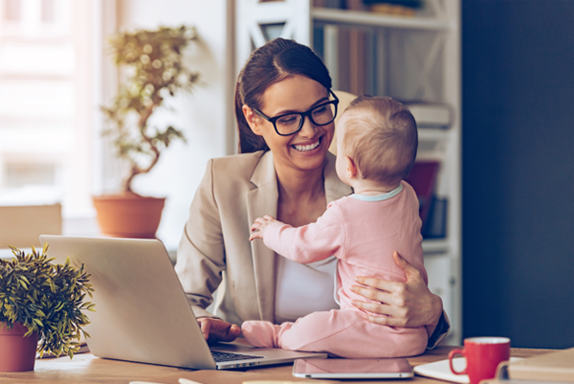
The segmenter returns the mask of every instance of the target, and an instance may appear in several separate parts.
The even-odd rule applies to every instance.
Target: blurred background
[[[459,79],[460,121],[460,153],[454,170],[460,169],[460,242],[460,274],[456,283],[460,290],[461,336],[509,336],[515,347],[562,348],[574,346],[574,4],[571,0],[437,0],[438,5],[449,8],[454,3],[460,23]],[[112,155],[110,145],[99,135],[103,124],[99,106],[109,103],[117,89],[120,75],[107,52],[106,38],[120,30],[166,26],[195,25],[200,39],[187,52],[190,68],[200,73],[202,83],[190,94],[177,96],[168,102],[171,111],[154,116],[157,122],[174,124],[185,132],[189,143],[173,143],[153,172],[136,180],[135,190],[150,196],[169,196],[157,236],[175,251],[187,216],[187,211],[208,159],[237,152],[233,110],[233,94],[237,72],[243,62],[236,32],[237,1],[227,0],[0,0],[0,206],[61,204],[62,233],[91,236],[99,234],[91,196],[116,191],[122,169]]]

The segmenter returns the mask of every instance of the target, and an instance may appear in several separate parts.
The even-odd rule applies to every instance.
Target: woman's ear
[[[245,119],[247,122],[253,133],[257,135],[262,136],[260,124],[260,120],[259,116],[255,114],[253,110],[245,104],[242,107],[242,109]]]
[[[347,156],[345,156],[347,179],[351,180],[357,176],[358,170],[355,163],[353,159]]]

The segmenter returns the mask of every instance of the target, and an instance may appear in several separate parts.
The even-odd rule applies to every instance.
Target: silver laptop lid
[[[91,323],[85,329],[92,337],[87,340],[90,351],[97,356],[125,360],[198,369],[216,369],[215,363],[186,298],[164,245],[158,240],[71,237],[41,235],[40,242],[49,244],[48,255],[63,263],[69,256],[73,265],[78,267],[83,263],[91,277],[90,281],[95,289],[93,300],[96,312],[87,313]]]

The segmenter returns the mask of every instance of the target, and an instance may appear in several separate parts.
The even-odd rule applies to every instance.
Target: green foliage
[[[121,186],[125,192],[132,192],[131,183],[136,175],[149,172],[158,161],[161,151],[169,146],[174,139],[185,140],[183,132],[171,126],[164,128],[150,127],[148,123],[149,119],[156,109],[162,106],[165,97],[174,95],[179,91],[190,91],[199,80],[199,74],[186,68],[184,61],[184,50],[190,42],[197,39],[196,30],[192,27],[183,26],[176,28],[161,27],[156,30],[138,30],[132,33],[122,32],[111,37],[110,46],[116,65],[120,67],[124,66],[130,68],[130,75],[126,82],[121,85],[111,107],[101,107],[110,126],[103,133],[111,137],[118,157],[128,162],[130,166],[130,173]]]
[[[47,243],[39,253],[34,247],[29,255],[11,246],[14,257],[10,260],[0,259],[0,323],[5,323],[9,329],[17,322],[27,327],[28,331],[25,336],[38,332],[39,342],[38,351],[41,356],[45,353],[52,353],[59,356],[63,353],[71,357],[79,350],[80,331],[86,338],[90,336],[81,328],[90,322],[82,310],[94,311],[94,303],[84,301],[86,295],[92,296],[93,289],[89,282],[90,275],[85,272],[83,264],[79,270],[71,266],[68,259],[64,265],[52,263],[53,258],[47,258]]]

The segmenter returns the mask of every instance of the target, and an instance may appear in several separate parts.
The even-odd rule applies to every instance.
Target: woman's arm
[[[352,291],[375,302],[354,301],[353,304],[357,307],[368,311],[387,316],[368,316],[368,320],[374,323],[383,325],[412,328],[426,326],[429,337],[429,347],[433,347],[445,336],[449,329],[448,320],[443,314],[442,299],[431,292],[418,270],[411,265],[396,252],[392,255],[396,263],[405,273],[407,282],[394,282],[366,277],[357,277],[356,280],[360,285],[351,286]],[[435,331],[440,332],[440,335],[434,335]]]
[[[179,245],[175,269],[203,334],[206,340],[210,342],[225,341],[233,341],[240,334],[240,328],[216,317],[204,309],[213,301],[212,294],[222,281],[221,274],[226,266],[224,256],[224,245],[219,212],[214,198],[213,187],[213,160],[209,160],[205,174],[196,192],[190,208],[189,219],[185,226],[183,235]]]
[[[178,249],[175,269],[188,300],[194,311],[196,317],[212,317],[213,315],[204,309],[213,302],[212,294],[220,284],[222,279],[221,275],[226,266],[222,231],[219,212],[213,193],[213,160],[209,160],[206,172],[196,192],[191,204],[189,212],[189,218],[184,228],[184,232]]]

